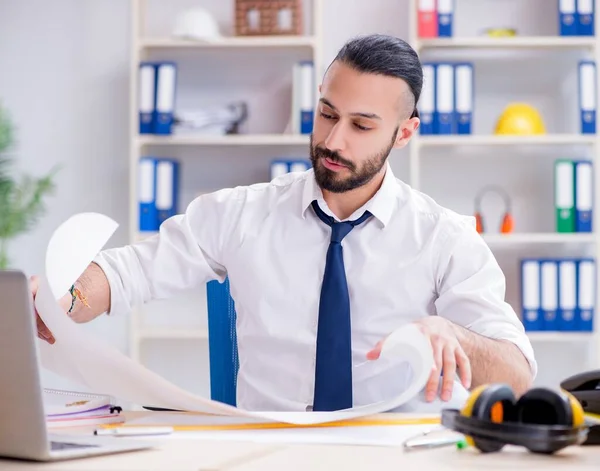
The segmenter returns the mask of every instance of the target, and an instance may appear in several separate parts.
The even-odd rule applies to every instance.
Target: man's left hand
[[[451,398],[456,371],[458,367],[459,376],[464,387],[469,389],[471,381],[471,369],[469,360],[458,340],[455,330],[451,322],[444,318],[437,316],[429,316],[414,322],[414,323],[426,337],[430,340],[433,352],[434,362],[431,373],[425,388],[426,401],[434,400],[439,387],[440,377],[443,370],[441,399],[447,402]],[[383,339],[367,355],[368,360],[375,360],[380,356]]]

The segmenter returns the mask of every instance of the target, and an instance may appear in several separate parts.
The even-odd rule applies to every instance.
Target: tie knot
[[[354,225],[349,222],[334,222],[331,227],[332,227],[331,238],[331,242],[340,243],[347,234],[353,229]]]
[[[312,202],[313,208],[318,217],[327,224],[332,227],[331,242],[336,243],[340,243],[347,234],[356,226],[367,220],[372,215],[368,210],[358,219],[351,221],[337,222],[330,216],[325,213],[319,206],[316,200]]]

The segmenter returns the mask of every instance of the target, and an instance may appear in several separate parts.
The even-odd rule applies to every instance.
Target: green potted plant
[[[9,268],[8,244],[10,240],[32,228],[45,212],[44,197],[53,192],[55,186],[53,180],[54,170],[47,175],[40,178],[25,176],[18,180],[12,177],[9,172],[11,161],[5,152],[12,144],[14,128],[6,111],[0,105],[0,271]]]

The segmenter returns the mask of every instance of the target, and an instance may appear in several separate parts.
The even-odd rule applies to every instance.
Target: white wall
[[[127,241],[128,130],[129,16],[128,2],[123,0],[57,0],[50,2],[42,0],[0,0],[0,100],[10,112],[17,128],[17,143],[12,151],[16,161],[15,171],[40,176],[57,164],[63,167],[58,175],[55,195],[48,199],[48,211],[35,229],[11,243],[10,252],[13,267],[31,274],[42,272],[46,244],[52,232],[60,223],[73,214],[85,211],[94,211],[106,214],[119,222],[120,227],[108,245],[121,245]],[[126,319],[103,319],[84,327],[103,336],[110,343],[121,349],[126,350]],[[48,375],[52,385],[63,385],[63,381]]]
[[[62,164],[56,195],[49,199],[49,212],[34,230],[14,241],[9,250],[15,266],[30,274],[42,271],[45,244],[54,228],[70,215],[83,211],[99,211],[119,221],[120,227],[108,246],[126,244],[128,229],[128,106],[130,19],[128,0],[0,0],[0,99],[10,111],[18,128],[16,154],[18,170],[40,175],[56,164]],[[422,163],[422,188],[444,204],[465,213],[471,213],[474,193],[480,185],[497,180],[508,185],[514,194],[517,225],[528,224],[540,231],[552,229],[552,216],[548,209],[538,210],[552,194],[550,157],[543,155],[524,161],[522,154],[495,155],[482,148],[469,153],[432,152]],[[183,180],[184,201],[188,201],[199,191],[267,179],[269,159],[274,155],[307,155],[303,149],[189,149],[178,152],[188,166]],[[408,38],[408,0],[324,0],[325,66],[345,40],[358,33],[383,32]],[[568,93],[559,104],[547,98],[569,78],[559,72],[549,77],[545,88],[536,90],[541,82],[524,80],[521,67],[533,62],[526,56],[514,67],[493,58],[483,62],[476,72],[487,77],[509,77],[482,85],[483,98],[476,103],[481,120],[475,124],[476,133],[488,133],[501,106],[518,87],[536,93],[535,101],[547,115],[550,130],[569,130],[573,121],[554,121],[551,117],[574,98]],[[532,34],[554,34],[556,22],[554,7],[544,16],[538,13],[547,0],[518,1],[460,0],[456,26],[459,34],[476,34],[474,26],[510,26],[508,11],[518,12],[520,32]],[[169,34],[176,6],[221,4],[215,11],[226,34],[232,5],[211,0],[164,2],[150,0],[151,7],[164,13],[148,17],[151,33]],[[179,370],[177,358],[154,350],[147,352],[156,369],[178,383],[204,394],[208,392],[201,370]],[[84,327],[122,350],[128,351],[126,318],[102,318]],[[222,76],[206,74],[207,67],[187,86],[187,106],[199,98],[192,96],[191,85],[216,82],[236,87],[242,77],[227,83]],[[255,83],[240,92],[242,97],[255,96],[254,105],[270,96],[274,88],[261,88],[261,77],[254,77]],[[516,253],[498,254],[508,275],[512,292],[516,291]],[[408,179],[407,151],[394,152],[391,162],[398,177]],[[275,119],[268,113],[282,113],[271,105],[253,118],[253,129],[259,130]],[[206,348],[190,342],[178,344],[186,356],[196,355],[201,347],[204,357],[193,361],[205,362]],[[489,214],[489,225],[496,227],[499,215],[497,206]],[[154,321],[160,322],[159,303],[148,308]],[[48,384],[60,387],[66,383],[48,374]],[[212,99],[233,99],[232,95],[223,92]],[[556,65],[560,59],[546,57],[545,64]],[[561,149],[546,149],[554,155],[560,155]],[[536,67],[529,68],[534,75],[540,73]],[[473,22],[469,8],[479,20]],[[570,351],[577,358],[581,351]],[[198,303],[205,303],[200,293]],[[550,345],[550,349],[567,347]]]

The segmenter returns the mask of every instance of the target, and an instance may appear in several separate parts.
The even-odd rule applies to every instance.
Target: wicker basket
[[[261,35],[299,35],[303,34],[302,9],[302,0],[235,0],[235,23],[236,35],[242,36]]]

